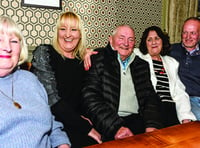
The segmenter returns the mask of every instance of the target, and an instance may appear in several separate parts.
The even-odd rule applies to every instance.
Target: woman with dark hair
[[[177,61],[171,57],[166,56],[170,49],[170,44],[168,35],[162,31],[158,26],[152,26],[144,30],[139,47],[139,49],[135,49],[134,52],[149,63],[150,68],[151,72],[151,80],[155,90],[160,98],[160,108],[162,115],[162,122],[165,128],[166,127],[181,123],[186,123],[196,119],[192,112],[191,113],[191,108],[188,95],[185,91],[185,87],[178,77],[178,67],[179,65]]]

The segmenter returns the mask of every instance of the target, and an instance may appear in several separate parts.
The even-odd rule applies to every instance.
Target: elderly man
[[[200,64],[200,50],[199,46],[200,36],[200,19],[195,17],[191,17],[186,20],[185,21],[183,25],[182,32],[182,39],[181,43],[177,43],[173,45],[170,54],[173,57],[179,62],[179,75],[181,80],[185,86],[186,87],[186,91],[189,95],[192,109],[192,111],[195,115],[198,121],[199,119],[200,121],[200,69],[198,68]]]
[[[99,53],[96,55],[92,55],[91,59],[92,65],[85,78],[82,91],[83,97],[83,108],[87,116],[91,121],[94,127],[101,133],[103,142],[114,139],[119,139],[145,132],[149,132],[162,127],[160,123],[160,115],[158,109],[158,98],[151,83],[148,63],[141,59],[133,53],[135,42],[135,36],[134,29],[127,25],[119,25],[113,32],[109,39],[109,44],[104,48],[95,49]]]

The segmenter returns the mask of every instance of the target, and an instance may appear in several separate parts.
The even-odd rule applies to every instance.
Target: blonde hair
[[[0,16],[0,32],[2,33],[13,34],[20,40],[20,44],[21,48],[20,55],[19,59],[18,64],[19,65],[26,61],[28,57],[28,50],[26,45],[24,36],[23,36],[21,31],[15,22],[10,18],[6,16]]]
[[[81,37],[79,42],[78,43],[78,44],[73,51],[73,56],[76,58],[83,60],[84,58],[84,57],[86,50],[86,39],[84,30],[81,19],[80,18],[78,15],[72,12],[66,12],[62,14],[61,15],[58,20],[57,23],[56,28],[53,39],[53,46],[57,52],[63,56],[64,57],[63,53],[59,45],[58,40],[58,32],[61,26],[63,26],[66,22],[66,20],[68,24],[70,27],[75,20],[77,26],[76,26],[80,31]]]

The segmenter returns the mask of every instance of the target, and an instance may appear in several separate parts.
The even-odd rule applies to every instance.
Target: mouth
[[[74,40],[72,39],[63,39],[68,42],[72,42]]]
[[[194,41],[190,39],[186,39],[185,42],[192,42]]]
[[[120,47],[120,49],[124,50],[128,50],[129,48],[124,47]]]
[[[10,58],[12,56],[8,55],[0,55],[0,58]]]

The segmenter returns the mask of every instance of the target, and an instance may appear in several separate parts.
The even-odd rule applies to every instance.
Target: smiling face
[[[200,39],[200,25],[199,21],[193,20],[189,20],[186,22],[185,23],[183,27],[182,34],[182,42],[186,49],[190,51],[196,48],[197,45]]]
[[[153,31],[149,31],[146,41],[146,45],[148,50],[148,52],[152,58],[152,59],[156,59],[155,60],[160,58],[160,53],[162,49],[162,40],[155,31],[151,30]]]
[[[1,32],[0,35],[0,77],[4,76],[12,72],[12,71],[16,66],[18,63],[18,59],[19,61],[21,47],[19,38],[14,34],[9,34],[5,32]]]
[[[135,36],[134,32],[130,27],[126,26],[121,26],[119,27],[118,27],[115,34],[109,38],[109,39],[111,46],[115,49],[113,50],[117,50],[120,55],[120,57],[123,61],[124,60],[129,56],[130,56],[133,51],[135,44]]]
[[[74,58],[73,53],[73,52],[77,46],[81,38],[81,34],[77,24],[76,20],[70,20],[70,24],[69,22],[68,24],[69,20],[65,20],[65,21],[58,29],[58,41],[60,48],[62,51],[64,56],[70,58]]]

